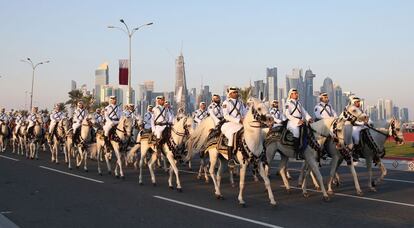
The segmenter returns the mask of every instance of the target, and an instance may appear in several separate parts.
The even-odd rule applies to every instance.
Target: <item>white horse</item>
[[[110,142],[114,151],[115,155],[117,159],[115,168],[114,173],[115,173],[115,177],[125,179],[123,170],[122,165],[123,164],[122,159],[127,150],[130,138],[132,134],[133,123],[133,119],[122,116],[118,124],[115,128],[114,134]],[[97,135],[98,169],[98,171],[101,175],[100,165],[100,161],[102,150],[103,150],[102,145],[104,145],[104,139],[102,135]],[[108,168],[109,173],[111,169],[109,163],[109,159],[110,155],[106,154],[105,156]],[[108,148],[105,147],[106,153],[108,153],[110,153]],[[116,139],[112,139],[115,137]]]
[[[24,155],[25,150],[27,150],[27,142],[26,144],[27,138],[27,123],[25,122],[23,122],[17,132],[15,130],[13,133],[13,151],[14,153],[16,149],[17,151],[17,155]]]
[[[325,142],[326,138],[320,136],[329,135],[330,133],[330,127],[334,120],[333,118],[329,119],[325,119],[311,124],[310,125],[309,131],[313,131],[312,133],[315,140],[307,145],[303,153],[304,153],[305,163],[307,163],[312,171],[316,176],[317,180],[320,184],[324,200],[329,200],[329,197],[327,193],[323,184],[323,180],[317,162],[318,152],[315,147],[310,145],[316,142],[321,146]],[[273,159],[276,152],[279,152],[281,156],[281,159],[279,167],[279,173],[282,178],[286,190],[290,193],[290,187],[289,182],[286,175],[287,164],[289,158],[295,158],[295,151],[294,147],[282,144],[280,140],[272,140],[266,143],[267,156],[267,161],[270,163]],[[302,189],[304,197],[308,197],[306,178],[305,178],[302,184]]]
[[[9,129],[7,125],[7,124],[2,121],[0,121],[0,152],[5,152],[8,141]]]
[[[91,143],[92,139],[91,131],[92,127],[91,116],[89,115],[88,117],[84,118],[82,122],[79,136],[79,140],[76,146],[77,147],[76,160],[76,168],[79,168],[82,163],[83,161],[84,163],[84,171],[88,173],[87,162],[88,154],[88,149]]]
[[[368,171],[368,186],[370,191],[376,191],[375,185],[381,182],[384,178],[387,173],[387,171],[385,167],[381,161],[381,154],[376,153],[385,153],[384,145],[388,137],[393,137],[398,145],[405,143],[401,129],[401,123],[394,118],[389,121],[384,129],[378,129],[368,126],[368,134],[370,138],[361,138],[360,140],[363,146],[361,150],[363,158],[365,158]],[[334,179],[338,168],[345,158],[341,154],[334,144],[331,139],[327,149],[332,158],[330,176],[328,183],[328,193],[333,194],[332,185]],[[353,177],[356,190],[358,195],[362,195],[357,175],[355,171],[353,163],[349,165]],[[373,162],[380,166],[381,173],[380,177],[374,181],[372,181],[372,164]]]
[[[37,115],[35,124],[33,127],[32,138],[29,139],[29,148],[30,154],[27,154],[26,152],[26,157],[32,159],[38,159],[38,154],[41,143],[42,145],[43,140],[43,136],[44,134],[42,126],[43,126],[42,119],[42,117]]]
[[[51,138],[51,162],[54,163],[59,164],[58,155],[59,155],[59,151],[60,149],[64,150],[66,155],[66,151],[65,143],[66,133],[65,129],[69,128],[68,127],[68,120],[67,118],[63,118],[57,123],[55,131],[52,134],[50,140]]]
[[[258,162],[259,172],[264,181],[265,185],[271,205],[276,205],[269,179],[265,172],[265,166],[268,166],[261,159],[265,151],[263,146],[264,140],[264,135],[261,128],[268,119],[268,108],[258,98],[249,98],[248,102],[249,106],[249,110],[243,121],[244,132],[242,136],[242,144],[237,150],[236,156],[238,161],[240,162],[240,176],[238,200],[240,205],[245,206],[245,203],[243,195],[245,184],[245,177],[248,164]],[[222,165],[228,158],[227,150],[219,150],[216,142],[211,145],[207,145],[207,149],[210,160],[209,172],[214,184],[216,198],[222,199],[221,187]],[[207,118],[200,123],[201,125],[192,137],[192,145],[190,148],[189,156],[191,156],[193,151],[201,151],[204,147],[210,133],[209,129],[214,128],[214,123],[211,118]],[[217,173],[215,175],[215,167],[218,160],[219,160],[219,165]],[[248,158],[244,156],[240,148],[242,148],[248,154]]]
[[[174,188],[172,182],[173,178],[173,174],[175,174],[176,180],[177,190],[182,192],[182,188],[179,176],[179,171],[177,165],[178,161],[177,156],[181,155],[179,151],[172,151],[177,149],[181,146],[186,143],[185,140],[187,138],[192,134],[193,130],[193,117],[183,117],[171,127],[171,139],[165,139],[170,141],[166,142],[162,145],[162,152],[164,156],[168,161],[170,165],[169,170],[169,177],[168,182],[170,190]],[[158,159],[158,155],[159,151],[156,153],[156,145],[152,143],[149,143],[149,137],[144,137],[140,139],[140,144],[141,154],[139,164],[139,184],[143,185],[142,174],[142,170],[147,154],[150,150],[154,152],[151,157],[148,163],[148,167],[150,172],[152,184],[156,186],[156,181],[154,171],[154,165]],[[169,144],[174,148],[170,148]]]

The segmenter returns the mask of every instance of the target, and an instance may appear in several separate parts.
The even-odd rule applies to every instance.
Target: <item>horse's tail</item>
[[[210,133],[211,129],[214,129],[215,125],[214,121],[212,117],[208,117],[203,120],[202,120],[194,131],[189,139],[186,144],[188,152],[188,153],[185,159],[186,161],[190,160],[195,153],[198,152],[204,147]]]

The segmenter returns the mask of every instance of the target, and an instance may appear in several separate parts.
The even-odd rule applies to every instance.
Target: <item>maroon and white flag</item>
[[[128,85],[128,60],[126,59],[120,59],[119,62],[119,85]]]

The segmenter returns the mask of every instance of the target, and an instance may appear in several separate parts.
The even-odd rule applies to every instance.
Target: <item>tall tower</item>
[[[277,68],[275,67],[271,68],[267,68],[266,71],[266,85],[267,87],[266,91],[267,97],[270,102],[273,100],[278,100],[278,96],[277,77]]]
[[[183,108],[186,113],[188,110],[188,106],[187,101],[188,93],[187,89],[185,72],[184,59],[183,55],[181,53],[176,60],[176,76],[175,93],[175,97],[177,105],[177,109],[179,108]]]
[[[109,70],[108,63],[102,63],[99,68],[95,70],[95,94],[94,94],[96,101],[98,104],[104,101],[105,96],[101,93],[103,86],[110,84],[109,83]]]
[[[305,108],[308,112],[313,113],[312,111],[313,111],[315,104],[314,94],[313,87],[313,78],[317,77],[316,76],[309,68],[305,73],[305,80],[304,95],[305,103],[304,101]]]

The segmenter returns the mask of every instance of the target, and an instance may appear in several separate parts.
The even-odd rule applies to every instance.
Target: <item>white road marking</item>
[[[414,204],[411,204],[399,202],[387,200],[378,199],[374,198],[365,197],[352,195],[348,194],[340,193],[335,193],[334,192],[335,196],[340,196],[359,199],[365,200],[378,202],[392,204],[397,205],[410,207],[414,207]],[[307,189],[308,191],[321,193],[321,191],[319,191],[311,189]],[[289,188],[298,189],[302,190],[300,189],[302,188],[296,187],[290,186],[292,187]]]
[[[258,225],[264,226],[266,227],[279,228],[282,226],[279,226],[263,222],[255,220],[249,219],[239,216],[211,209],[195,205],[179,201],[167,198],[160,196],[155,195],[154,197],[163,200],[167,201],[181,205],[205,211],[212,213],[217,214],[228,217],[252,223]]]
[[[11,214],[13,212],[11,211],[4,211],[0,212],[0,214]]]
[[[14,161],[20,161],[18,159],[12,158],[7,156],[1,155],[0,156],[2,158],[8,159]]]
[[[103,184],[105,182],[98,180],[97,180],[90,178],[74,174],[70,173],[69,173],[55,169],[43,166],[38,166],[41,168],[56,172],[71,176],[87,180],[94,182]]]
[[[0,227],[11,228],[18,228],[18,226],[6,217],[4,215],[0,214]]]
[[[384,179],[385,181],[400,182],[405,183],[409,183],[414,184],[414,181],[410,181],[397,179],[385,178]]]

